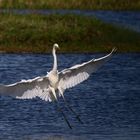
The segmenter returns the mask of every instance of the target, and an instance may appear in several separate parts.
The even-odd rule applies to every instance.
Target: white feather
[[[81,64],[79,64],[67,69],[65,69],[59,73],[58,74],[57,67],[57,59],[55,51],[59,47],[58,44],[54,44],[53,51],[54,63],[52,71],[47,74],[47,76],[39,77],[37,77],[33,79],[26,80],[22,80],[19,82],[13,84],[7,85],[0,85],[0,95],[5,95],[14,97],[20,99],[31,99],[36,97],[40,97],[42,100],[49,101],[53,101],[54,99],[55,92],[58,90],[59,91],[59,95],[63,95],[64,90],[73,87],[80,83],[84,81],[93,73],[99,68],[107,61],[111,58],[113,51],[115,51],[115,49],[113,49],[111,53],[103,57],[97,59],[93,59],[87,62],[85,62]],[[55,99],[57,99],[57,96],[56,95]]]
[[[87,62],[85,62],[81,64],[79,64],[67,69],[65,69],[59,73],[60,80],[59,81],[59,86],[65,90],[66,89],[73,87],[82,82],[86,80],[92,73],[97,72],[95,71],[99,68],[107,61],[111,58],[113,51],[115,51],[115,49],[113,49],[111,53],[103,57],[97,59],[93,59]]]

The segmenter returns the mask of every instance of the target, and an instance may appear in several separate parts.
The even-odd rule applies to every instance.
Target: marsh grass
[[[140,0],[0,0],[0,8],[21,8],[38,9],[73,9],[96,9],[113,10],[140,10]]]
[[[118,47],[118,52],[140,52],[140,34],[129,30],[120,28],[107,24],[103,23],[95,18],[91,18],[82,16],[68,15],[32,15],[34,14],[25,15],[1,14],[0,15],[0,51],[3,52],[17,53],[21,52],[44,53],[50,52],[52,48],[53,43],[57,42],[61,48],[60,52],[100,52],[107,51],[114,47]]]

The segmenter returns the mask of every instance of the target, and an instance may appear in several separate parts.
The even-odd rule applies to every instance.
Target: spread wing
[[[0,85],[0,95],[5,95],[15,97],[21,99],[31,99],[37,96],[47,101],[48,100],[50,100],[48,90],[48,83],[49,85],[48,77],[46,76],[42,77],[37,77],[33,79],[25,80],[23,80],[19,82],[13,84],[7,85]]]
[[[112,54],[116,49],[114,48],[111,52],[111,53],[103,57],[97,59],[93,59],[87,62],[77,65],[74,66],[70,68],[66,69],[65,69],[59,73],[60,80],[59,83],[59,87],[64,91],[66,89],[73,87],[82,82],[86,80],[92,73],[97,72],[95,71],[99,68],[106,62],[111,58]]]

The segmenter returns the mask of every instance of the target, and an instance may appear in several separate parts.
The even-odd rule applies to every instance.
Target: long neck
[[[53,49],[52,53],[54,58],[53,71],[57,71],[57,60],[55,47],[53,47]]]

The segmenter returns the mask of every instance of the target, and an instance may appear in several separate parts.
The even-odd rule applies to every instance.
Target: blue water
[[[72,125],[74,129],[70,130],[64,121],[62,115],[56,111],[56,106],[52,103],[43,101],[38,98],[31,100],[20,100],[9,97],[0,97],[0,140],[139,140],[140,138],[140,62],[140,54],[129,54],[115,54],[109,62],[104,65],[101,69],[91,76],[88,80],[77,86],[71,89],[66,91],[65,96],[69,103],[78,114],[80,114],[81,118],[84,122],[84,124],[79,124],[74,115],[65,108],[61,97],[59,100],[60,104]],[[45,75],[52,67],[52,55],[28,54],[0,54],[0,79],[1,83],[8,84],[24,79],[32,78],[41,75]],[[105,54],[59,54],[58,57],[59,71],[65,68],[90,59],[94,57],[97,58]]]
[[[137,32],[140,32],[140,11],[120,11],[98,10],[60,10],[47,10],[49,9],[43,10],[37,10],[21,9],[23,10],[15,9],[9,9],[11,10],[4,9],[0,9],[0,13],[5,12],[3,13],[11,12],[9,13],[24,14],[41,14],[45,15],[52,14],[71,14],[82,15],[91,17],[95,17],[107,23],[110,23],[119,26],[133,30]]]

